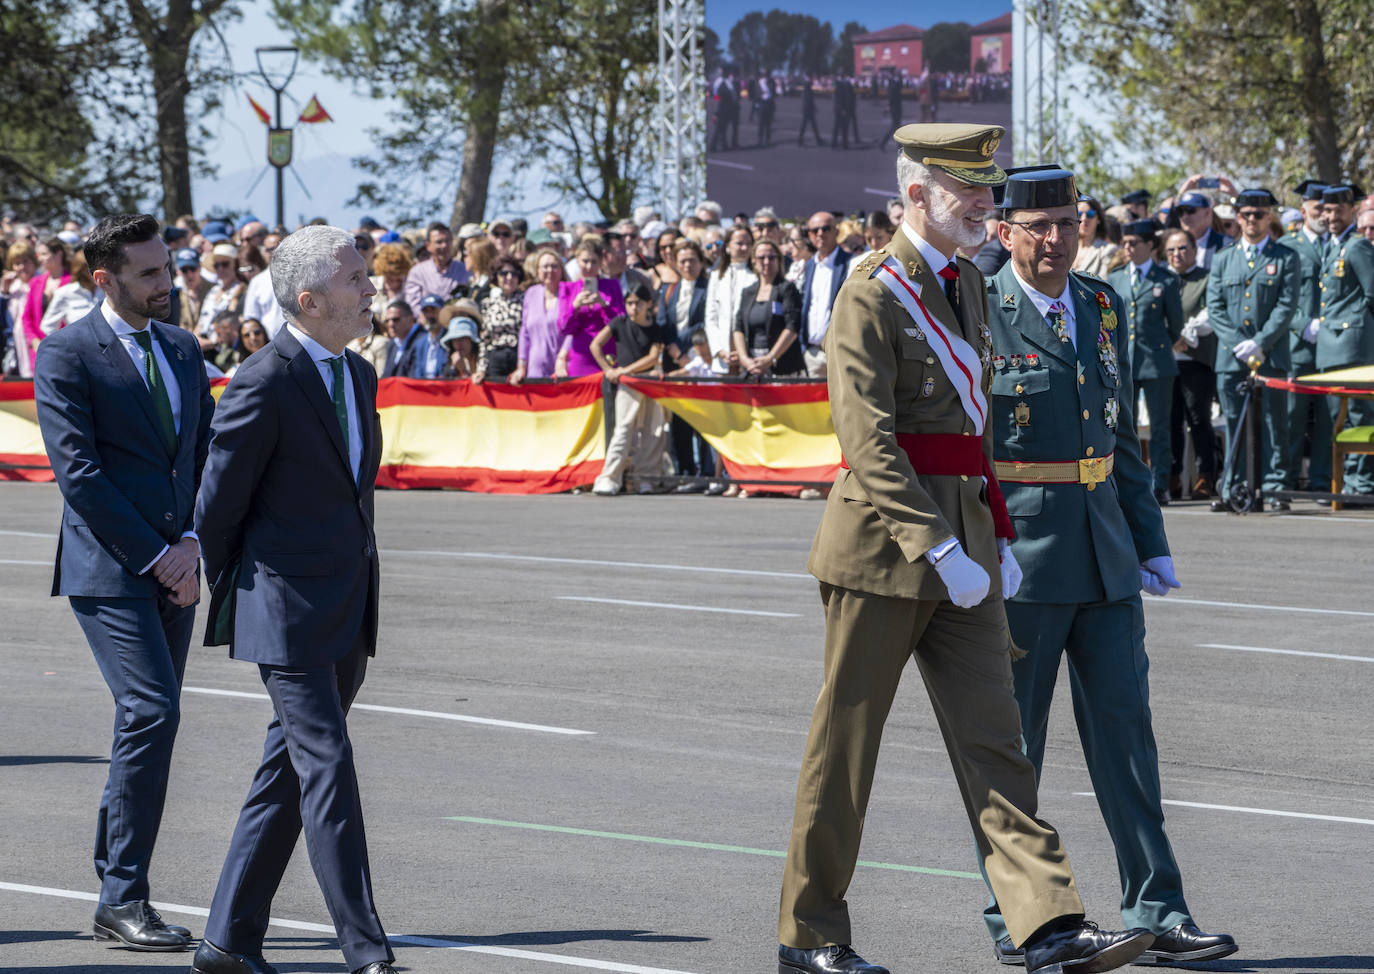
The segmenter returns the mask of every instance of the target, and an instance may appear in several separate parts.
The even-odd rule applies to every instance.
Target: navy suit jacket
[[[695,330],[704,326],[705,320],[705,302],[707,290],[707,280],[703,277],[692,283],[693,291],[688,310],[688,319],[685,323],[677,321],[677,289],[685,285],[681,281],[677,285],[667,284],[660,285],[658,292],[658,306],[656,318],[657,323],[665,329],[666,344],[677,342],[681,349],[681,343]],[[670,288],[674,288],[672,295],[668,294]]]
[[[813,255],[805,264],[802,286],[802,308],[801,313],[802,329],[799,337],[803,346],[807,338],[807,322],[813,297],[812,282],[816,266],[817,257]],[[853,257],[845,249],[836,247],[835,256],[835,266],[832,276],[830,292],[826,299],[826,306],[833,309],[835,299],[848,274],[848,266]]]
[[[382,377],[386,378],[397,377],[418,377],[414,374],[418,371],[418,355],[419,343],[427,334],[427,330],[423,322],[417,322],[402,341],[402,350],[399,357],[393,362],[389,355]]]
[[[376,370],[353,351],[344,353],[361,424],[362,454],[359,478],[355,483],[342,431],[317,365],[286,328],[239,367],[217,406],[202,486],[196,507],[196,522],[212,591],[206,645],[229,644],[231,657],[273,666],[309,668],[331,665],[360,648],[373,655],[376,646],[379,567],[373,527],[374,487],[381,454],[381,429],[376,407]],[[222,611],[231,622],[225,639],[215,633]]]
[[[139,371],[97,305],[88,315],[45,338],[38,348],[34,382],[38,418],[48,456],[64,499],[52,595],[116,598],[157,596],[160,586],[152,572],[136,574],[192,527],[195,498],[205,460],[214,404],[199,344],[190,332],[156,321],[149,325],[173,372],[163,380],[177,383],[180,393],[180,427],[176,455],[169,458],[151,395]]]

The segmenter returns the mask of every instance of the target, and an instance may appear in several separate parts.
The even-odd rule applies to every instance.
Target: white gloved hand
[[[1260,345],[1252,339],[1247,339],[1236,345],[1233,350],[1235,357],[1248,365],[1251,359],[1258,358],[1262,365],[1265,357]]]
[[[1166,596],[1171,588],[1180,588],[1181,584],[1176,578],[1172,559],[1168,556],[1159,556],[1146,560],[1141,566],[1141,583],[1144,590],[1155,596]]]
[[[1200,337],[1204,337],[1212,334],[1213,332],[1208,313],[1205,309],[1202,309],[1189,320],[1188,324],[1192,325],[1196,334]]]
[[[1191,348],[1196,348],[1199,343],[1199,337],[1196,324],[1191,320],[1183,327],[1180,338]]]
[[[1012,552],[1009,541],[1004,538],[998,538],[998,545],[1003,599],[1010,599],[1015,596],[1023,580],[1023,573]]]
[[[986,571],[968,556],[956,540],[952,549],[934,561],[934,567],[948,591],[950,600],[959,608],[969,608],[978,604],[987,596],[990,588],[990,578]]]
[[[1314,317],[1304,329],[1301,336],[1302,340],[1312,344],[1316,344],[1318,332],[1320,327],[1320,319]]]

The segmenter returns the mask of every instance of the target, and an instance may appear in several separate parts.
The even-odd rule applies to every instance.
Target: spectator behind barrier
[[[205,360],[213,365],[221,372],[227,375],[246,357],[240,345],[241,330],[244,324],[237,313],[230,310],[226,310],[216,314],[212,321],[213,343],[210,348],[202,350]]]
[[[559,294],[559,328],[561,343],[555,366],[555,376],[574,377],[598,373],[601,369],[591,352],[591,342],[611,320],[624,312],[623,296],[616,280],[601,277],[604,249],[598,236],[586,236],[580,241],[574,254],[581,279],[561,283]]]
[[[57,289],[40,322],[40,329],[45,337],[65,326],[81,319],[95,307],[97,290],[83,252],[78,250],[72,259],[70,270],[70,281]]]
[[[66,244],[55,236],[37,245],[36,254],[40,272],[32,278],[21,318],[19,332],[21,353],[19,357],[20,375],[31,378],[38,344],[44,336],[41,326],[44,312],[54,299],[59,288],[70,283],[71,254]]]
[[[508,379],[512,385],[518,385],[527,378],[548,378],[554,374],[556,360],[561,342],[559,327],[559,289],[564,280],[563,262],[555,251],[543,250],[533,255],[535,283],[524,291],[522,300],[521,323],[517,346],[517,366]]]
[[[726,241],[727,255],[709,275],[704,327],[713,355],[713,368],[717,374],[737,374],[739,370],[739,358],[733,347],[731,336],[735,315],[740,305],[740,297],[745,288],[758,282],[748,263],[754,240],[752,232],[745,226],[731,227]]]
[[[387,243],[379,246],[373,260],[373,275],[370,279],[377,291],[373,299],[372,310],[374,321],[381,323],[390,302],[403,298],[408,273],[415,264],[407,247],[398,243]]]
[[[636,282],[625,296],[626,313],[611,320],[592,341],[591,352],[607,379],[617,383],[614,395],[615,425],[607,447],[602,473],[594,480],[593,493],[605,496],[620,493],[626,468],[640,477],[639,493],[653,493],[655,488],[654,479],[662,474],[666,441],[665,412],[657,401],[618,383],[619,377],[629,374],[657,373],[664,346],[663,330],[651,318],[654,301],[653,292],[646,283]],[[613,341],[616,351],[616,364],[611,362],[604,350]]]
[[[667,352],[674,362],[679,358],[688,335],[704,326],[708,285],[704,269],[704,258],[700,247],[689,239],[684,238],[678,241],[672,251],[672,260],[678,280],[664,284],[659,288],[657,306],[657,322],[663,329]]]
[[[1080,246],[1072,268],[1105,280],[1112,261],[1120,251],[1119,246],[1111,242],[1108,235],[1108,218],[1098,201],[1094,197],[1084,196],[1077,202]]]
[[[772,239],[764,238],[755,243],[752,252],[752,266],[758,280],[743,291],[733,325],[733,342],[743,369],[749,374],[762,377],[772,374],[790,376],[805,373],[805,365],[797,339],[801,323],[801,298],[799,290],[783,278],[781,249]]]
[[[442,341],[449,358],[442,377],[451,380],[470,378],[475,370],[481,318],[476,305],[469,299],[462,299],[442,309],[439,320],[445,329]]]
[[[523,308],[523,288],[525,283],[521,262],[512,256],[497,257],[491,268],[491,273],[496,286],[481,304],[483,325],[480,335],[480,350],[476,369],[471,380],[479,384],[487,378],[506,378],[518,368],[518,346]]]
[[[20,350],[23,346],[21,323],[30,284],[37,270],[38,262],[34,247],[25,240],[17,240],[8,246],[5,255],[4,273],[0,280],[0,346],[0,355],[3,361],[3,375],[16,375],[20,373]]]

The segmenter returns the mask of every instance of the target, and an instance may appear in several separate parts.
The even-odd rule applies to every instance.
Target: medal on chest
[[[933,377],[927,377],[924,381],[921,393],[923,398],[929,398],[933,393],[935,386],[935,381]]]
[[[1030,409],[1027,403],[1023,401],[1017,403],[1014,408],[1014,412],[1016,423],[1018,427],[1028,427],[1030,424]]]
[[[1107,398],[1104,408],[1104,418],[1106,426],[1110,429],[1116,429],[1118,422],[1119,407],[1117,399],[1113,398]]]
[[[1111,306],[1111,302],[1105,292],[1099,291],[1096,296],[1100,310],[1101,328],[1108,332],[1114,331],[1117,326],[1117,317]]]

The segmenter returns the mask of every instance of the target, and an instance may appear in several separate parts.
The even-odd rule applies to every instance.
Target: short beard
[[[969,248],[982,245],[987,238],[983,220],[987,213],[978,214],[978,223],[974,226],[967,225],[963,218],[954,215],[954,207],[946,193],[931,187],[926,193],[928,201],[927,220],[931,227],[952,241],[960,248]]]
[[[108,294],[111,299],[111,305],[122,314],[132,315],[150,320],[161,320],[170,314],[170,295],[162,300],[160,304],[156,306],[146,302],[140,305],[134,303],[129,293],[116,276],[112,275],[110,281],[112,289]]]

